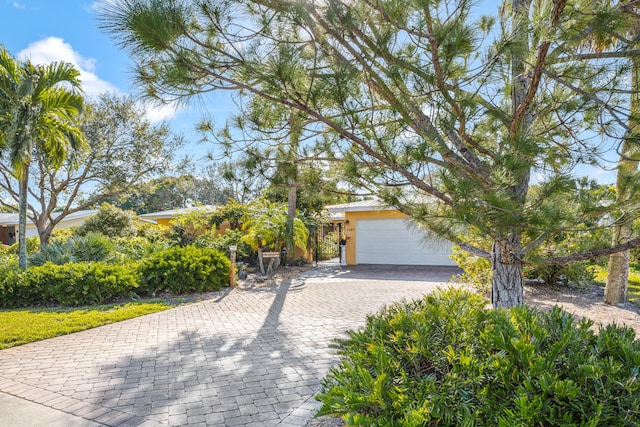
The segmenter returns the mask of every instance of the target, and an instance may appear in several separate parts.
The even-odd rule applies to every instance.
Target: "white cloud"
[[[92,58],[84,58],[67,43],[63,39],[55,37],[50,37],[31,43],[28,47],[17,54],[17,58],[23,60],[28,59],[35,64],[48,64],[52,62],[61,61],[70,63],[76,67],[79,71],[83,89],[85,93],[88,97],[93,97],[107,92],[122,93],[118,88],[109,82],[101,79],[96,74],[96,59]],[[140,102],[145,109],[147,118],[152,122],[156,123],[174,117],[179,108],[177,105],[157,105],[152,103]]]
[[[26,4],[20,3],[16,1],[15,0],[12,4],[14,8],[19,9],[26,9]]]
[[[142,105],[146,113],[146,117],[153,123],[157,123],[174,117],[176,113],[180,108],[175,104],[158,104],[147,102],[143,102]]]
[[[28,59],[35,64],[48,64],[52,62],[61,61],[67,62],[73,65],[79,70],[83,88],[87,96],[94,96],[106,92],[118,92],[118,90],[113,84],[101,79],[95,74],[96,64],[96,60],[92,58],[84,58],[62,39],[54,36],[31,43],[25,50],[18,52],[17,57],[21,59]]]

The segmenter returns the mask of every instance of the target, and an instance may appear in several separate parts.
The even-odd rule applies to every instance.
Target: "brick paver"
[[[319,404],[314,398],[324,376],[338,358],[328,345],[347,330],[357,328],[368,314],[393,301],[418,297],[433,290],[453,273],[452,269],[426,268],[388,268],[372,267],[343,268],[333,265],[324,265],[277,286],[222,291],[217,298],[74,334],[0,351],[0,392],[33,402],[108,426],[303,426],[317,411]],[[24,426],[39,425],[30,420],[25,420]]]

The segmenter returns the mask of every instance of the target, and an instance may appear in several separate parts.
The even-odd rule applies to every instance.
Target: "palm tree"
[[[246,233],[242,239],[258,252],[258,256],[259,266],[263,274],[265,273],[262,258],[262,248],[269,247],[275,251],[279,251],[283,246],[287,244],[287,240],[291,239],[293,248],[298,247],[306,251],[306,244],[309,236],[309,232],[303,221],[297,217],[291,219],[288,215],[287,205],[274,203],[263,199],[259,199],[248,206],[247,214],[243,227]]]
[[[26,231],[29,168],[33,154],[37,150],[51,167],[58,168],[69,154],[86,146],[84,136],[74,120],[82,112],[83,98],[81,92],[79,73],[70,63],[57,62],[46,65],[35,65],[28,61],[20,61],[12,57],[7,50],[0,46],[0,148],[2,153],[10,163],[19,184],[19,263],[21,268],[27,268]]]

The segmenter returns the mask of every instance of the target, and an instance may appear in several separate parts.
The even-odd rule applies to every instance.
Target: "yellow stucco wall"
[[[346,263],[349,265],[356,265],[356,242],[355,233],[357,221],[360,219],[382,219],[405,218],[408,216],[396,210],[376,210],[374,211],[367,211],[345,212],[345,220],[349,222],[348,224],[344,224],[343,232],[346,239]]]

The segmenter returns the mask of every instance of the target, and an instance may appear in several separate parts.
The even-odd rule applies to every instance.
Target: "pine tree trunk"
[[[287,228],[288,230],[286,242],[287,256],[286,256],[288,265],[292,265],[295,260],[295,252],[294,235],[293,237],[294,229],[294,221],[296,217],[297,197],[297,186],[295,182],[290,184],[288,192],[288,207]]]
[[[29,166],[25,165],[22,177],[19,181],[19,222],[18,226],[19,228],[18,232],[19,264],[20,269],[27,269],[27,254],[26,235],[27,213],[28,183],[28,178]]]
[[[522,305],[524,301],[524,292],[522,274],[522,261],[513,255],[520,253],[520,241],[519,237],[513,237],[511,242],[494,241],[491,254],[492,276],[492,285],[491,300],[494,308],[507,308]]]
[[[635,174],[637,175],[639,152],[638,154],[637,140],[640,129],[640,88],[640,59],[632,58],[632,76],[631,89],[633,93],[630,100],[631,116],[629,120],[629,129],[622,143],[620,159],[618,165],[616,184],[616,196],[617,202],[624,202],[635,196],[633,191]],[[626,302],[630,254],[629,250],[623,252],[612,254],[609,259],[608,272],[604,301],[608,304],[617,304]],[[632,235],[632,223],[633,219],[624,214],[613,231],[612,246],[629,241]]]

